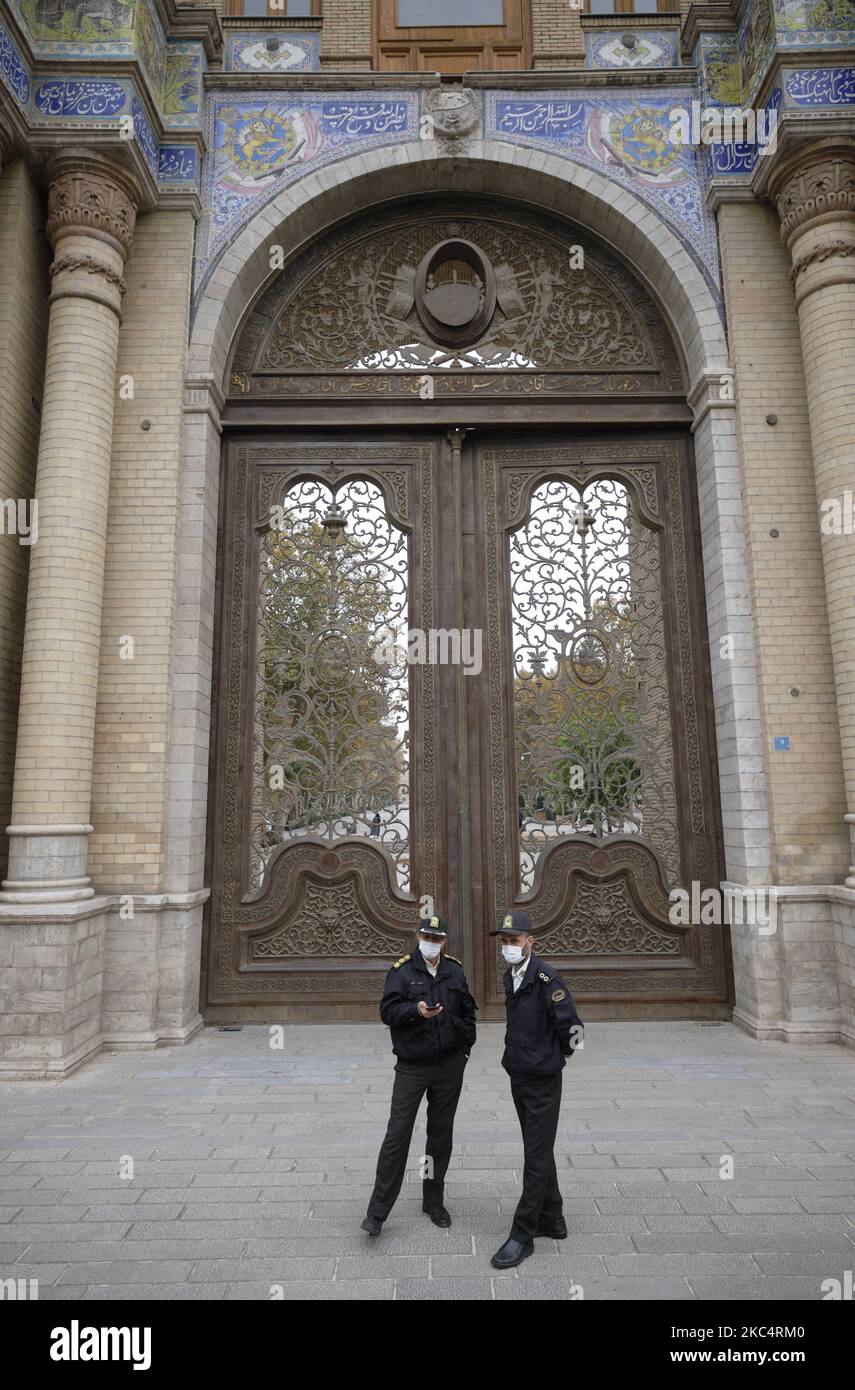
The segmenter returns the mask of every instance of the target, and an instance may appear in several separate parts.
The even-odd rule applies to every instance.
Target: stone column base
[[[58,824],[36,826],[10,825],[7,830],[9,837],[9,877],[3,881],[0,904],[60,903],[93,899],[95,891],[86,872],[87,842],[93,828],[90,824]]]
[[[0,1079],[45,1079],[67,1075],[103,1048],[142,1049],[186,1042],[203,1024],[198,1008],[202,913],[207,891],[190,894],[138,895],[100,895],[83,902],[46,904],[0,902]]]
[[[800,1043],[838,1043],[855,1048],[855,891],[840,885],[775,886],[776,918],[774,931],[760,930],[748,923],[730,923],[736,995],[733,1021],[757,1039]],[[722,888],[738,893],[740,885],[725,883]]]

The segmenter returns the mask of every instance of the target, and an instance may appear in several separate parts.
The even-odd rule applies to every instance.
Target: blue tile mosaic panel
[[[244,71],[259,74],[281,72],[316,71],[320,68],[320,32],[301,32],[293,30],[272,31],[268,30],[261,32],[233,32],[228,34],[226,40],[225,66],[227,71]],[[269,47],[271,40],[275,40],[277,44],[275,51]]]
[[[360,150],[415,139],[418,132],[418,95],[390,91],[382,94],[326,97],[321,94],[286,95],[260,91],[235,97],[218,94],[208,99],[206,133],[209,149],[203,168],[203,215],[197,228],[196,273],[199,284],[211,262],[246,222],[280,190],[318,167]]]
[[[785,87],[785,106],[816,108],[855,104],[855,67],[828,67],[815,69],[789,71],[786,76]]]
[[[30,76],[24,59],[6,26],[0,23],[0,76],[19,104],[25,107],[28,105],[30,94]]]
[[[565,92],[510,95],[498,92],[486,93],[485,136],[539,146],[595,169],[628,189],[654,209],[677,233],[713,285],[718,286],[718,255],[714,221],[704,205],[707,180],[705,148],[670,141],[669,134],[675,109],[688,109],[697,96],[695,87],[681,86],[653,95],[623,97],[610,90],[586,90],[583,98],[568,98]]]
[[[648,28],[634,28],[627,31],[633,38],[632,47],[627,47],[622,41],[623,35],[611,29],[604,32],[585,32],[586,55],[586,65],[593,69],[667,68],[679,65],[677,35],[675,30],[656,30]]]

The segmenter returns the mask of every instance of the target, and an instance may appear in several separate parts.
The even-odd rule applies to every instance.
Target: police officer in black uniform
[[[422,1207],[437,1227],[450,1227],[451,1218],[443,1203],[445,1176],[451,1156],[454,1118],[463,1082],[464,1069],[476,1037],[475,1006],[460,962],[444,952],[448,934],[444,918],[434,914],[419,930],[417,949],[396,961],[389,971],[379,1014],[390,1029],[393,1049],[397,1057],[390,1118],[378,1161],[374,1189],[361,1228],[377,1237],[401,1189],[415,1119],[423,1096],[427,1093],[427,1135]]]
[[[511,1269],[534,1252],[534,1236],[564,1239],[567,1233],[553,1152],[561,1104],[562,1072],[567,1059],[582,1042],[583,1029],[569,990],[559,974],[533,953],[534,936],[531,920],[527,912],[516,910],[505,915],[501,927],[489,934],[502,937],[502,953],[509,965],[504,977],[506,996],[507,1025],[502,1066],[510,1074],[512,1096],[521,1127],[524,1149],[523,1192],[515,1212],[510,1237],[491,1259],[494,1268]]]

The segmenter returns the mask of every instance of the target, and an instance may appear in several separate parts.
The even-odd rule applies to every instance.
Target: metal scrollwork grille
[[[632,491],[616,480],[601,478],[581,487],[568,480],[549,480],[534,490],[527,521],[509,537],[514,671],[514,714],[521,892],[532,889],[538,860],[559,835],[584,835],[599,840],[616,835],[642,836],[659,851],[672,882],[679,878],[678,832],[658,536],[640,520]]]
[[[271,525],[258,533],[259,552],[255,660],[252,802],[250,873],[253,887],[260,888],[271,856],[282,845],[298,837],[314,837],[331,843],[353,835],[371,837],[392,856],[396,884],[406,891],[410,881],[409,670],[391,637],[406,629],[408,609],[408,542],[406,534],[390,521],[380,487],[364,479],[329,486],[313,478],[295,483],[271,509]]]

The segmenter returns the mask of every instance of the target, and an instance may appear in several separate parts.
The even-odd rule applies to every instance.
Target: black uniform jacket
[[[506,996],[507,1026],[502,1066],[512,1076],[544,1076],[559,1073],[582,1039],[582,1025],[569,989],[558,973],[532,953],[523,980],[514,993],[511,967],[504,974]]]
[[[428,970],[422,954],[417,948],[412,954],[401,958],[389,970],[380,1009],[381,1020],[390,1028],[394,1053],[403,1061],[431,1064],[462,1049],[468,1054],[475,1041],[476,1034],[475,1011],[477,1007],[472,997],[460,962],[444,953],[440,958],[435,980]],[[422,1000],[431,1005],[442,1003],[443,1011],[433,1019],[426,1020],[419,1014],[418,1003]]]

